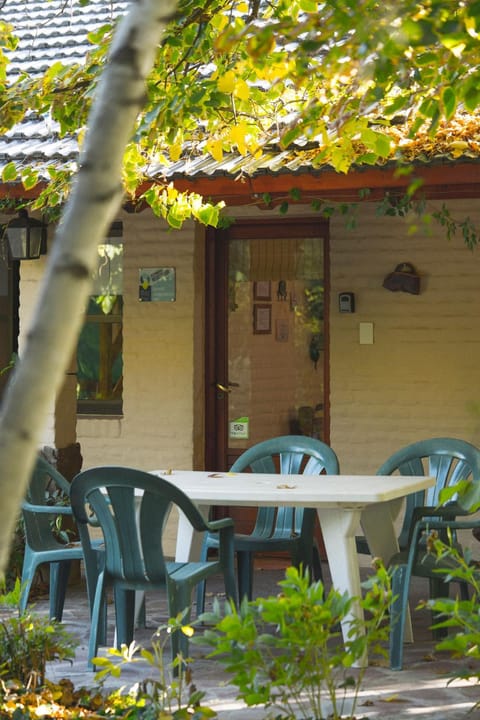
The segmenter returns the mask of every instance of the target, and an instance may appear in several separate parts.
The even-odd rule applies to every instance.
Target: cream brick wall
[[[469,252],[460,236],[448,242],[442,229],[434,223],[430,237],[422,233],[408,235],[408,220],[377,217],[373,206],[366,206],[361,213],[356,231],[345,230],[340,219],[334,218],[331,224],[331,295],[330,338],[331,402],[331,443],[339,455],[342,472],[373,472],[391,453],[403,445],[425,437],[449,435],[480,444],[480,385],[478,371],[480,360],[480,248]],[[422,277],[420,296],[390,292],[382,288],[383,278],[400,262],[412,262]],[[478,202],[448,201],[448,207],[457,220],[469,216],[479,227],[480,217]],[[337,296],[342,291],[356,292],[356,314],[342,315],[337,312]],[[374,345],[359,345],[359,322],[372,322],[374,326]]]
[[[127,465],[147,470],[172,467],[188,469],[194,467],[193,447],[194,421],[195,416],[193,404],[194,390],[194,233],[192,223],[179,232],[169,231],[164,223],[146,211],[138,215],[123,214],[124,232],[124,319],[123,337],[124,391],[123,418],[97,418],[79,419],[77,425],[77,438],[81,445],[84,468],[105,464]],[[138,300],[139,268],[175,267],[176,273],[176,302],[159,302],[143,303]],[[176,533],[176,516],[172,515],[168,525],[166,551],[173,555]]]
[[[137,215],[124,214],[124,307],[123,352],[124,367],[123,419],[79,419],[77,426],[78,441],[81,443],[85,466],[110,463],[132,465],[142,469],[170,467],[192,468],[193,438],[193,334],[194,288],[193,277],[194,245],[192,224],[178,232],[169,232],[163,222],[147,211]],[[143,303],[138,300],[139,269],[172,266],[176,271],[176,302],[159,302]]]
[[[27,335],[30,324],[32,320],[40,288],[40,284],[46,265],[46,256],[41,256],[38,260],[32,261],[27,261],[20,263],[20,290],[19,323],[20,329],[18,346],[18,350],[20,357],[23,351],[25,339]],[[41,434],[40,443],[40,447],[46,446],[55,447],[55,432],[54,403],[52,400],[51,411],[48,413],[44,427]]]

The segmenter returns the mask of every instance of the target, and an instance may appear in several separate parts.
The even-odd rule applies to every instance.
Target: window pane
[[[122,408],[122,389],[123,371],[122,348],[122,311],[123,299],[120,295],[115,298],[110,312],[106,315],[100,307],[101,296],[92,296],[88,305],[86,320],[79,338],[77,349],[77,392],[78,408],[79,412],[120,413]]]

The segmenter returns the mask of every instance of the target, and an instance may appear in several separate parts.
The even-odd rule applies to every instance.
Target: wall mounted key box
[[[339,301],[339,313],[355,313],[355,297],[353,292],[341,292],[338,297]]]

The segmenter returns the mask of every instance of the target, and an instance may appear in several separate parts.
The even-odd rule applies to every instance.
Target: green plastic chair
[[[405,516],[400,537],[400,551],[390,558],[388,565],[392,573],[392,592],[394,599],[390,611],[390,664],[392,669],[403,669],[403,645],[411,576],[417,576],[429,579],[431,598],[448,596],[450,582],[459,581],[438,571],[449,567],[448,557],[440,562],[431,554],[427,552],[425,537],[431,530],[437,530],[441,538],[448,542],[448,529],[450,529],[456,547],[461,550],[456,538],[457,529],[478,527],[480,522],[472,516],[458,521],[457,516],[469,516],[468,512],[459,507],[454,499],[440,506],[440,493],[444,488],[455,486],[459,481],[467,479],[478,483],[480,479],[480,450],[470,443],[454,438],[431,438],[411,444],[394,453],[378,470],[378,475],[390,475],[397,472],[403,475],[429,475],[436,478],[435,486],[407,496]],[[468,598],[468,587],[460,582],[460,592],[464,599]]]
[[[22,512],[25,534],[25,547],[21,583],[21,594],[19,606],[21,612],[25,611],[27,605],[36,571],[43,564],[49,564],[49,609],[50,619],[62,620],[67,587],[72,561],[85,559],[80,541],[64,543],[55,532],[55,520],[59,515],[73,517],[69,499],[70,491],[70,483],[40,454],[37,459],[22,507]],[[90,576],[87,571],[87,590],[91,600],[91,588],[96,586],[96,559],[98,555],[98,543],[91,548],[94,555],[89,563]]]
[[[135,591],[166,589],[170,617],[174,617],[186,610],[185,623],[189,621],[192,589],[205,578],[219,572],[223,574],[226,594],[236,602],[237,597],[234,568],[233,535],[233,521],[229,518],[207,523],[196,506],[183,492],[165,479],[129,467],[97,467],[82,472],[73,479],[71,487],[71,501],[84,549],[89,557],[91,540],[89,525],[99,526],[103,534],[105,548],[104,565],[98,575],[91,617],[91,628],[88,657],[90,666],[97,653],[102,628],[101,616],[105,603],[105,592],[108,585],[113,587],[115,607],[117,647],[133,642]],[[176,562],[167,560],[162,548],[163,530],[173,504],[181,510],[197,532],[217,533],[219,538],[219,557],[217,561],[199,562]],[[172,633],[171,641],[173,659],[181,652],[185,658],[188,654],[188,640],[185,634]]]
[[[321,566],[319,552],[314,540],[314,526],[317,513],[315,508],[271,507],[259,507],[254,528],[250,534],[234,534],[234,544],[237,560],[238,585],[240,599],[246,596],[251,601],[253,592],[253,572],[254,554],[260,552],[275,553],[289,551],[293,565],[308,568],[312,577],[321,578]],[[232,465],[231,472],[281,473],[290,474],[339,474],[339,464],[336,454],[328,445],[317,439],[306,436],[290,435],[273,438],[259,443],[246,450]],[[205,561],[211,548],[217,548],[217,538],[207,533],[202,546],[201,557]],[[197,588],[197,614],[204,611],[205,583]]]

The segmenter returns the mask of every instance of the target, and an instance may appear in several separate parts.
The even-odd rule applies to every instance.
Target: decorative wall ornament
[[[383,287],[388,290],[395,292],[399,291],[417,295],[420,294],[420,277],[412,264],[408,262],[404,262],[397,265],[394,271],[386,276],[383,282]]]

